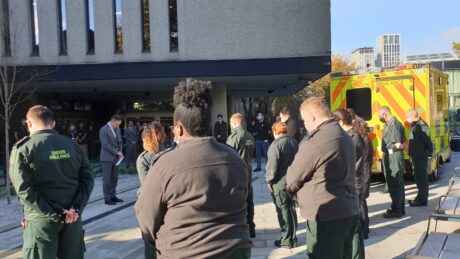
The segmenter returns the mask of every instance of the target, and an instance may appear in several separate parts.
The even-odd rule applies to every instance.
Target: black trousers
[[[101,164],[103,176],[103,192],[105,200],[109,200],[115,197],[116,195],[116,189],[118,181],[118,173],[119,175],[118,169],[114,162],[110,162],[103,161]]]

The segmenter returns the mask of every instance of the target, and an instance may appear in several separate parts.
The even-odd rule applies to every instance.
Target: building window
[[[30,23],[31,27],[30,26],[31,32],[31,40],[32,38],[31,45],[31,55],[34,56],[38,56],[39,54],[39,34],[37,8],[37,4],[38,0],[29,0]]]
[[[9,0],[2,0],[2,11],[3,15],[2,16],[3,20],[1,21],[3,26],[2,31],[3,35],[2,36],[4,49],[3,50],[3,55],[6,56],[11,56],[11,43],[10,32],[9,11]]]
[[[59,26],[59,37],[60,55],[67,55],[67,39],[66,34],[67,30],[66,25],[67,21],[66,20],[66,0],[58,0]]]
[[[115,48],[115,53],[122,53],[123,49],[122,25],[121,21],[122,15],[122,0],[115,0],[113,1],[114,21],[114,28]]]
[[[149,4],[149,0],[141,0],[141,16],[142,22],[141,20],[142,26],[142,44],[143,52],[150,52],[150,43],[151,45],[150,36],[150,21]]]
[[[95,34],[94,17],[94,0],[86,0],[86,18],[87,48],[87,54],[94,54],[95,50],[95,37],[94,32]]]
[[[170,51],[173,52],[177,52],[179,47],[178,34],[178,30],[177,9],[177,0],[169,0],[169,21],[170,41]]]

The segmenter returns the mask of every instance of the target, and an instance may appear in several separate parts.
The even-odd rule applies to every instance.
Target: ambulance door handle
[[[412,91],[414,91],[414,86],[412,84],[410,87],[411,92]]]

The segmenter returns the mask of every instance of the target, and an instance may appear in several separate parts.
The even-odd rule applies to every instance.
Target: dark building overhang
[[[191,77],[210,80],[216,85],[226,85],[229,96],[238,97],[269,96],[283,96],[295,93],[317,79],[330,72],[330,56],[317,56],[313,57],[278,58],[270,59],[218,60],[183,61],[114,63],[104,64],[85,64],[50,66],[40,66],[41,69],[52,71],[37,85],[37,92],[43,94],[53,93],[64,96],[68,95],[76,97],[81,96],[91,99],[105,98],[131,100],[154,99],[171,99],[173,89],[177,82],[187,77]]]
[[[452,60],[448,61],[441,61],[431,62],[431,65],[440,70],[456,70],[460,69],[460,60]]]

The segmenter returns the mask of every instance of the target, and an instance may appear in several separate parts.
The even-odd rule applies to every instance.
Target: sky
[[[377,35],[396,33],[401,35],[401,57],[405,58],[407,55],[446,52],[451,52],[452,41],[460,41],[460,0],[439,0],[435,1],[427,0],[331,0],[332,38],[332,53],[348,56],[354,50],[361,47],[375,47]]]

